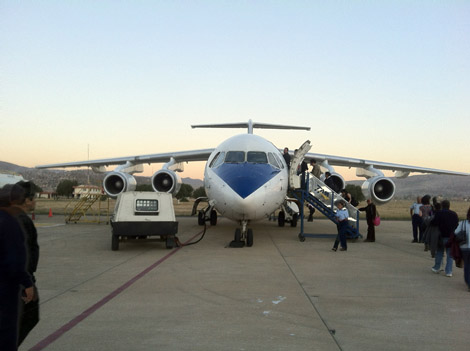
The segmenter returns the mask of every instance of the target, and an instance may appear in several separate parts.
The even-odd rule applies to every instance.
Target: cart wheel
[[[170,235],[169,234],[166,238],[166,248],[169,249],[174,249],[172,248],[176,245],[175,244],[174,236]]]
[[[119,236],[117,236],[113,234],[112,235],[112,251],[116,251],[119,250]]]
[[[298,237],[300,241],[300,242],[304,242],[305,241],[305,237],[303,235],[299,234]]]

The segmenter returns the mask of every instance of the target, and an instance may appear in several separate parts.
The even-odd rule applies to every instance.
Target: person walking
[[[412,223],[412,228],[413,238],[412,243],[417,243],[418,241],[418,234],[420,231],[422,220],[420,215],[419,214],[419,210],[422,205],[421,202],[421,198],[419,195],[416,200],[410,207],[410,212]]]
[[[365,211],[366,215],[366,219],[368,227],[367,232],[367,238],[363,241],[366,242],[375,242],[375,227],[374,220],[377,214],[376,207],[376,206],[372,201],[371,199],[367,199],[367,206],[365,207],[359,208],[359,211]]]
[[[340,189],[334,181],[334,180],[332,177],[330,172],[325,172],[325,176],[324,183],[332,190],[336,193],[337,193],[341,190]]]
[[[320,167],[317,163],[315,159],[311,159],[310,162],[310,164],[312,168],[311,172],[313,176],[314,176],[319,179],[321,176],[322,172]]]
[[[431,203],[431,196],[429,195],[424,195],[421,200],[421,204],[422,204],[419,209],[419,215],[421,218],[421,222],[418,240],[420,244],[421,243],[424,243],[423,239],[424,233],[434,217],[433,208],[430,203]]]
[[[466,231],[466,243],[461,245],[460,244],[460,249],[463,262],[464,276],[464,280],[466,284],[469,292],[470,290],[470,207],[467,212],[466,219],[460,222],[454,233],[458,233],[461,231]]]
[[[348,222],[349,214],[344,201],[342,200],[338,200],[333,203],[338,209],[335,215],[336,216],[338,233],[334,245],[332,249],[333,251],[337,251],[338,245],[341,244],[340,251],[347,251],[347,241],[346,234],[348,226]]]
[[[450,202],[447,200],[443,200],[441,204],[442,205],[442,209],[436,213],[434,217],[431,222],[431,225],[437,225],[441,233],[442,245],[438,245],[435,258],[435,265],[431,268],[433,272],[438,274],[441,270],[441,266],[445,248],[446,254],[446,258],[445,273],[447,277],[452,277],[452,273],[453,259],[449,247],[447,247],[447,242],[449,241],[450,237],[455,231],[459,224],[458,216],[454,211],[450,210]]]

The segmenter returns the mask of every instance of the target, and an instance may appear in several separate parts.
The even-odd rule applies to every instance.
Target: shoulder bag
[[[376,211],[376,215],[374,219],[373,218],[373,222],[374,226],[379,226],[381,221],[380,216],[378,212],[379,211]]]
[[[466,244],[467,242],[467,235],[466,224],[467,220],[464,220],[463,223],[462,227],[464,227],[457,233],[455,233],[455,239],[456,243],[460,246]]]

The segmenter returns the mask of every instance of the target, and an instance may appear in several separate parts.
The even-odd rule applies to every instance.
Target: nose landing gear
[[[245,246],[250,247],[253,245],[253,230],[247,228],[248,222],[249,221],[243,221],[242,220],[241,225],[242,229],[238,228],[235,230],[234,239],[231,243],[230,241],[229,247],[240,248]]]

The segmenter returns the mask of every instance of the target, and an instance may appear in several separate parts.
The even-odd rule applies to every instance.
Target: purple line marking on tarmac
[[[187,243],[191,241],[203,232],[199,232],[189,239],[180,247],[175,248],[169,253],[151,265],[131,279],[119,287],[99,301],[76,317],[39,342],[29,350],[32,351],[37,351],[42,350],[51,344],[64,334],[73,328],[82,321],[95,312],[111,300],[159,265],[169,258],[182,248]]]

